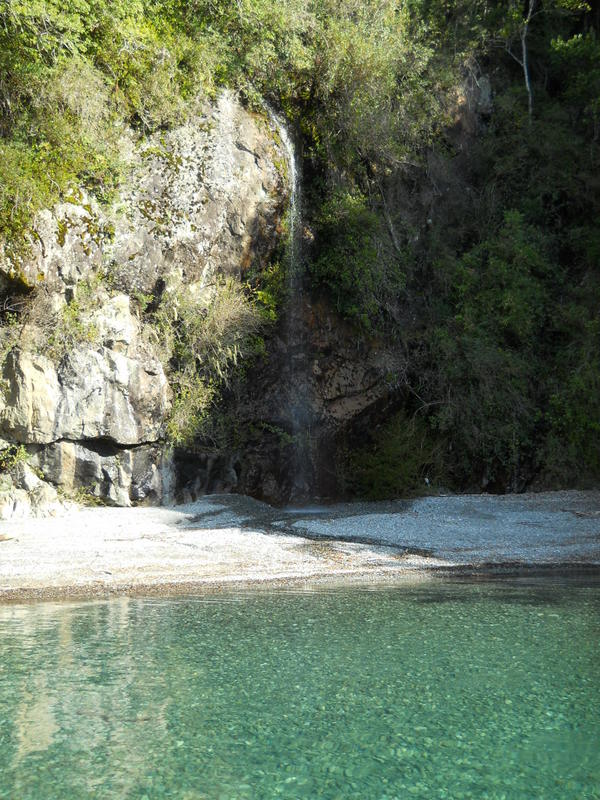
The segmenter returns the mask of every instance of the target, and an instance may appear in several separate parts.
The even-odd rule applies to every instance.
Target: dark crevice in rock
[[[161,440],[154,440],[142,441],[132,444],[127,444],[121,443],[109,438],[95,438],[91,439],[69,440],[70,439],[59,440],[63,442],[77,444],[90,450],[103,457],[108,457],[116,455],[119,451],[130,451],[151,446],[163,446],[165,443]]]
[[[63,444],[71,444],[83,447],[91,451],[104,458],[113,457],[123,451],[133,451],[147,447],[160,447],[165,445],[165,440],[154,440],[142,441],[130,444],[125,443],[121,443],[107,437],[99,437],[97,438],[83,438],[79,439],[67,438],[61,438],[42,444],[33,443],[26,446],[38,449]]]

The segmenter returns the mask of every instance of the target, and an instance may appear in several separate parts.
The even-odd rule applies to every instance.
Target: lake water
[[[14,800],[161,798],[228,800],[284,798],[329,798],[370,800],[460,798],[591,800],[600,796],[600,584],[595,580],[535,580],[475,583],[435,581],[369,590],[356,587],[309,591],[258,591],[176,599],[119,599],[100,602],[0,606],[0,798]]]

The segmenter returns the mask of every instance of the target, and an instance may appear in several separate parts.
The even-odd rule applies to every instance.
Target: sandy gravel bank
[[[302,536],[270,530],[261,522],[265,507],[244,498],[211,497],[192,504],[170,508],[101,508],[72,511],[64,517],[4,523],[0,536],[0,599],[15,599],[88,596],[125,592],[194,590],[201,587],[270,581],[279,582],[341,576],[378,575],[410,569],[419,570],[426,558],[408,555],[396,548],[345,542],[315,541]]]
[[[509,497],[473,496],[427,498],[408,502],[373,504],[350,504],[286,511],[277,510],[248,498],[229,496],[211,496],[192,504],[170,508],[98,508],[73,511],[62,517],[4,523],[0,530],[0,600],[91,596],[118,593],[193,591],[202,588],[254,583],[349,579],[374,580],[422,576],[432,569],[497,568],[512,566],[600,565],[600,492],[563,492]]]

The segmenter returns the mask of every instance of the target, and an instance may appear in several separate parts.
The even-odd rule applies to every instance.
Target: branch
[[[398,240],[388,208],[385,197],[385,194],[379,180],[377,182],[381,195],[384,213],[394,248],[399,255],[403,254]]]
[[[523,64],[522,60],[517,57],[512,51],[510,47],[510,43],[506,42],[508,43],[505,43],[505,49],[508,54],[523,68]]]

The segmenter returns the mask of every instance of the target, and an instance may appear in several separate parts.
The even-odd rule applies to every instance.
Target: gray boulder
[[[65,503],[59,496],[55,487],[41,479],[27,463],[20,463],[8,473],[0,474],[0,520],[6,520],[33,517],[55,516],[61,513],[66,507]]]
[[[45,356],[14,349],[4,363],[3,378],[7,387],[4,401],[0,401],[0,434],[11,441],[28,444],[54,442],[58,440],[107,439],[126,445],[155,441],[162,437],[165,417],[169,408],[169,388],[161,363],[151,358],[140,360],[102,346],[99,350],[81,348],[70,354],[57,366]]]

